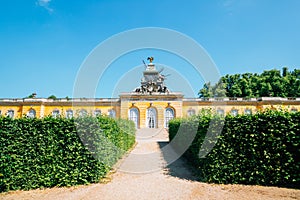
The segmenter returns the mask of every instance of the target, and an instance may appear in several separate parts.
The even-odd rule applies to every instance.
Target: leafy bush
[[[221,183],[255,184],[262,185],[269,185],[291,187],[300,187],[300,151],[299,147],[300,137],[300,112],[292,113],[270,110],[265,112],[252,115],[239,115],[235,117],[228,115],[225,117],[225,121],[216,115],[204,114],[187,119],[176,119],[169,122],[170,141],[179,133],[183,137],[189,137],[191,128],[184,131],[179,131],[181,127],[190,124],[197,128],[196,134],[188,149],[184,154],[191,163],[197,168],[202,180],[206,182]],[[199,154],[205,155],[210,149],[201,147],[208,129],[211,124],[211,137],[204,141],[210,144],[215,144],[212,150],[204,158],[200,158]],[[223,122],[224,124],[221,134],[217,134],[217,130]],[[177,149],[179,145],[175,144],[173,148]],[[209,145],[202,145],[208,148]]]
[[[27,190],[37,188],[60,186],[67,186],[97,182],[107,174],[111,167],[135,142],[135,131],[133,122],[125,120],[121,120],[121,125],[115,120],[109,117],[101,116],[95,118],[88,116],[73,119],[57,118],[48,117],[40,119],[34,118],[28,118],[12,119],[8,117],[0,117],[0,192],[20,189]]]

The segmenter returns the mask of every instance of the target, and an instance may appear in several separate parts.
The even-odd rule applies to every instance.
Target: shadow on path
[[[170,160],[170,149],[169,151],[165,151],[163,150],[165,146],[169,144],[169,142],[158,142],[158,144],[161,150],[163,158],[166,162],[167,163],[171,163],[166,165],[164,170],[165,174],[171,176],[176,177],[182,179],[193,181],[197,181],[199,180],[195,174],[195,169],[189,165],[188,161],[182,156],[177,159],[174,161]],[[172,154],[176,154],[174,150]]]

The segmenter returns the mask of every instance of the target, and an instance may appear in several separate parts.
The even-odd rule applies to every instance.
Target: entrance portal
[[[148,108],[147,111],[147,118],[146,123],[148,124],[146,124],[148,128],[156,128],[157,126],[157,119],[156,115],[157,117],[156,109],[154,108]]]

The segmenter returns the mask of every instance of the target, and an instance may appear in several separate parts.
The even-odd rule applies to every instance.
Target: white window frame
[[[147,109],[146,118],[146,127],[149,128],[157,128],[157,112],[155,108],[153,107],[151,107]]]
[[[28,111],[27,116],[27,117],[31,118],[35,118],[36,116],[36,110],[32,108]]]
[[[168,108],[165,109],[165,121],[164,119],[165,128],[168,128],[169,122],[170,120],[174,119],[175,115],[175,112],[173,108],[168,107]]]
[[[135,126],[138,130],[139,126],[139,110],[136,108],[132,108],[130,109],[129,110],[128,115],[128,119],[133,121],[135,124]]]
[[[55,118],[59,117],[60,115],[60,111],[58,109],[54,109],[51,114],[52,114],[52,117]]]
[[[68,109],[67,111],[66,109],[66,118],[71,119],[69,118],[73,118],[74,114],[74,113],[72,109]]]

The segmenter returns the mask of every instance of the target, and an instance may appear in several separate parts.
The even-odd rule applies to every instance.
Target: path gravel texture
[[[16,191],[0,194],[0,199],[5,200],[22,199],[27,200],[59,200],[63,199],[70,200],[82,200],[97,199],[102,200],[129,199],[137,200],[158,199],[203,199],[201,200],[226,199],[260,200],[289,199],[300,199],[300,190],[272,187],[233,185],[225,185],[209,184],[198,182],[184,159],[182,158],[174,160],[178,156],[168,148],[168,134],[166,130],[162,129],[140,129],[137,133],[137,143],[134,149],[123,159],[116,165],[116,172],[110,175],[111,180],[107,183],[92,184],[85,186],[79,186],[67,188],[53,188],[41,190],[21,191]]]

